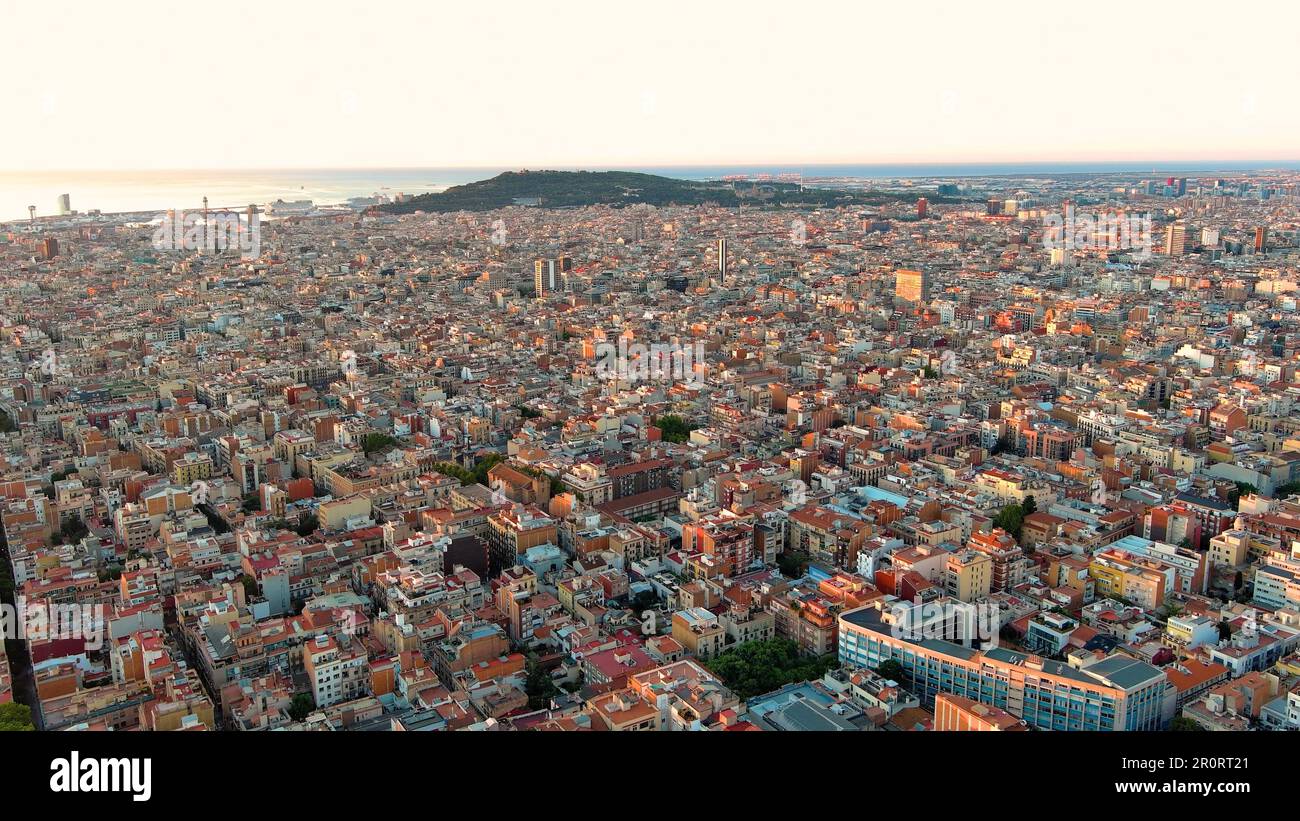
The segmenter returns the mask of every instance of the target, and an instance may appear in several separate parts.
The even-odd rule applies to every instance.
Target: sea
[[[339,204],[356,197],[437,192],[455,185],[486,179],[511,168],[432,168],[85,171],[0,171],[0,221],[26,219],[33,204],[38,216],[58,215],[59,196],[68,194],[71,209],[83,212],[96,209],[105,213],[199,209],[207,196],[210,207],[241,208],[250,204],[264,205],[279,200],[310,200],[316,205]],[[741,175],[802,176],[806,179],[824,178],[870,180],[948,179],[1001,176],[1041,177],[1074,174],[1130,173],[1162,177],[1182,175],[1191,177],[1272,170],[1300,171],[1300,160],[1281,161],[1054,162],[805,165],[591,166],[584,170],[627,170],[690,180],[708,180]],[[578,170],[567,166],[548,166],[557,170]]]

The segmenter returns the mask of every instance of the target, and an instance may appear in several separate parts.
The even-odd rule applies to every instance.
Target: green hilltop
[[[524,171],[501,173],[493,178],[452,187],[443,192],[419,195],[402,202],[381,206],[379,210],[391,213],[470,211],[487,211],[519,204],[561,208],[601,205],[619,206],[647,204],[652,206],[714,204],[734,207],[739,205],[824,207],[837,205],[874,204],[916,198],[913,194],[899,195],[876,192],[865,194],[804,187],[794,183],[710,182],[681,180],[643,173],[623,171],[588,172],[584,171]],[[931,196],[932,203],[944,200]]]

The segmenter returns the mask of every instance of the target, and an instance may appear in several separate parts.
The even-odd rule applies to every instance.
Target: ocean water
[[[58,196],[68,193],[73,210],[113,212],[201,208],[205,195],[211,207],[238,207],[284,200],[309,199],[319,205],[339,203],[350,198],[395,193],[420,194],[494,176],[507,168],[395,168],[383,169],[68,171],[0,171],[0,221],[27,219],[29,205],[35,205],[37,216],[56,215]],[[617,168],[691,180],[717,179],[726,175],[803,174],[805,178],[826,177],[886,180],[912,178],[948,179],[977,176],[1034,176],[1131,172],[1143,176],[1200,176],[1272,169],[1300,170],[1300,161],[1119,162],[866,164],[840,165],[630,166]],[[575,170],[564,166],[552,166],[560,170]],[[593,166],[586,170],[611,170]]]

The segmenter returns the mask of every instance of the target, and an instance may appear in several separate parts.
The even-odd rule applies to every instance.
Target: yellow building
[[[988,596],[991,590],[993,570],[993,561],[989,555],[975,550],[965,550],[952,554],[948,557],[945,569],[946,593],[963,602],[972,602]]]
[[[725,645],[726,632],[715,615],[704,608],[689,608],[674,613],[672,623],[672,635],[689,653],[699,658],[708,658],[719,654]]]
[[[1095,580],[1096,596],[1120,598],[1146,609],[1154,609],[1164,602],[1167,585],[1167,575],[1155,569],[1160,563],[1134,559],[1119,551],[1108,551],[1095,557],[1089,567],[1089,576]]]
[[[1208,561],[1211,566],[1221,566],[1233,568],[1242,566],[1246,563],[1250,550],[1251,534],[1241,530],[1228,530],[1216,536],[1211,539],[1208,551]]]
[[[365,496],[354,496],[347,498],[334,500],[319,505],[318,519],[323,530],[330,531],[343,529],[345,523],[350,519],[369,516],[371,512],[371,504]]]
[[[213,474],[213,466],[211,458],[207,455],[190,452],[173,462],[171,479],[174,484],[185,486],[191,486],[197,481],[210,479]]]

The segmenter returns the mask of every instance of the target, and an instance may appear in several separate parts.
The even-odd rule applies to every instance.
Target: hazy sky
[[[1152,159],[1300,159],[1300,61],[1296,60],[1300,4],[1249,0],[1215,3],[922,1],[654,2],[361,2],[15,2],[6,3],[0,61],[6,123],[0,130],[0,168],[13,170],[247,167],[496,166]]]

